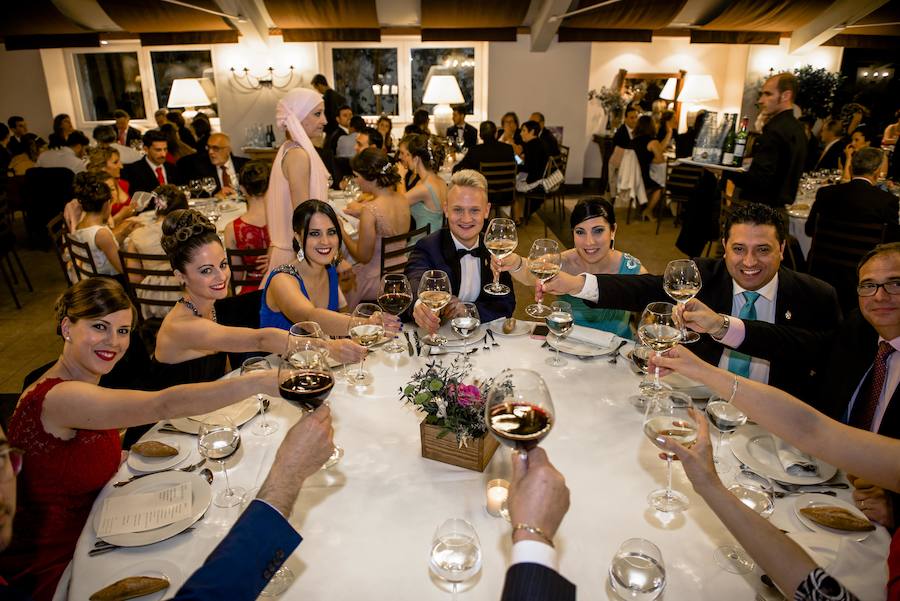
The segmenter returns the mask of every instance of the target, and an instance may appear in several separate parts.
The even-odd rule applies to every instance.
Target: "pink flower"
[[[461,384],[457,388],[457,401],[460,406],[467,406],[481,402],[481,395],[480,390],[477,386]]]

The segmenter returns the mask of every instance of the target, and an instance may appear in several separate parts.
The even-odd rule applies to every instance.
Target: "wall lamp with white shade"
[[[463,104],[465,100],[455,75],[448,72],[442,67],[432,66],[426,78],[424,95],[422,100],[423,104],[435,104],[433,111],[434,123],[437,134],[441,136],[446,135],[446,131],[452,122],[452,111],[451,104]]]
[[[714,80],[711,75],[706,74],[694,75],[690,74],[685,77],[685,82],[681,92],[678,98],[680,102],[697,104],[701,102],[720,99],[718,93]]]

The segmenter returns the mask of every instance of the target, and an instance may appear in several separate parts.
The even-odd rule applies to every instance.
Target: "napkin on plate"
[[[883,600],[888,577],[886,557],[888,553],[890,540],[889,536],[882,528],[864,541],[858,542],[851,538],[815,532],[790,533],[789,537],[802,546],[816,562],[862,601]]]
[[[810,456],[806,454],[777,437],[772,436],[776,453],[781,464],[786,473],[795,476],[813,476],[818,474],[818,466],[815,460]]]
[[[223,415],[229,417],[233,422],[237,422],[246,408],[246,402],[256,402],[254,397],[250,399],[245,399],[233,404],[207,413],[194,416],[187,418],[193,421],[203,422],[213,415]]]
[[[578,325],[574,325],[568,336],[570,339],[604,348],[611,348],[615,335],[609,332],[586,327]]]

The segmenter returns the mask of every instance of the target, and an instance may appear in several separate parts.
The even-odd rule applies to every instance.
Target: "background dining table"
[[[473,523],[484,551],[481,573],[461,587],[459,600],[498,600],[511,552],[510,524],[486,513],[486,484],[493,478],[511,479],[510,450],[501,446],[483,474],[421,457],[418,413],[400,400],[400,388],[431,358],[407,355],[391,356],[379,349],[365,363],[375,378],[372,386],[358,391],[339,379],[329,399],[334,417],[335,441],[346,450],[341,463],[306,480],[290,520],[305,540],[286,562],[297,578],[282,599],[381,599],[450,600],[449,589],[428,571],[430,546],[436,527],[449,517],[461,517]],[[614,365],[605,357],[583,360],[569,355],[563,368],[544,365],[550,351],[528,336],[503,336],[495,323],[499,348],[477,344],[478,351],[470,356],[473,379],[489,378],[510,366],[537,370],[547,382],[555,406],[556,424],[542,444],[554,465],[562,472],[571,491],[571,506],[555,538],[561,574],[578,585],[579,599],[616,599],[608,582],[608,567],[620,543],[635,536],[651,540],[661,549],[668,581],[662,599],[728,601],[781,598],[761,582],[759,568],[742,577],[722,570],[714,560],[714,549],[735,540],[695,492],[676,461],[674,487],[689,496],[690,508],[682,514],[662,514],[648,508],[647,494],[665,485],[666,464],[642,431],[642,412],[630,403],[640,380],[623,357]],[[152,570],[164,571],[173,583],[163,598],[170,597],[228,532],[242,509],[211,506],[192,531],[146,547],[125,548],[92,558],[87,554],[97,541],[91,521],[85,526],[75,553],[68,599],[80,601],[119,578]],[[245,426],[240,450],[228,461],[231,483],[249,490],[262,484],[283,435],[302,413],[285,400],[273,399],[268,419],[278,423],[280,431],[269,437],[253,436]],[[863,542],[851,544],[866,559],[833,559],[839,575],[876,573],[874,590],[884,589],[878,578],[888,552],[889,534],[880,527]],[[770,522],[801,537],[811,535],[794,513],[794,496],[778,499]],[[185,463],[198,461],[195,435],[173,434],[194,449]],[[725,442],[719,454],[729,467],[739,464]],[[214,493],[225,487],[220,468],[215,468]],[[112,488],[107,484],[92,509],[96,513]],[[133,474],[124,463],[114,482]],[[838,490],[839,498],[849,499],[849,490]],[[865,561],[867,572],[851,561]],[[458,355],[435,357],[446,362]]]

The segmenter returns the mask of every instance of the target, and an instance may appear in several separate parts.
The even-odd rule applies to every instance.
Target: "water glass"
[[[432,572],[439,578],[451,584],[451,599],[455,601],[457,593],[458,584],[473,577],[480,571],[482,562],[482,553],[479,538],[472,524],[462,518],[451,518],[442,523],[436,530],[432,540],[429,565]]]
[[[666,573],[661,552],[657,546],[651,542],[640,538],[633,538],[625,541],[621,544],[613,558],[609,571],[610,586],[621,599],[645,601],[651,601],[659,597],[666,585]]]

